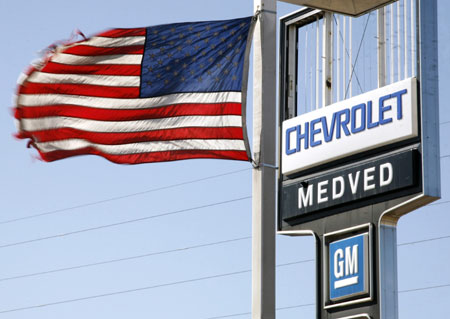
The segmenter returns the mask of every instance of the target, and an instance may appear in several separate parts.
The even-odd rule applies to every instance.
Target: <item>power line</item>
[[[448,201],[440,201],[429,204],[424,207],[431,206],[445,204],[450,203],[450,200],[446,200]]]
[[[226,315],[212,317],[204,318],[207,319],[218,319],[234,317],[247,315],[251,315],[251,312],[244,312],[242,313],[238,313]],[[280,311],[290,309],[305,307],[309,306],[313,306],[316,304],[314,303],[309,303],[307,304],[303,304],[291,306],[281,307],[276,308],[276,311]]]
[[[179,248],[168,250],[154,252],[132,256],[114,259],[107,260],[91,263],[78,265],[50,270],[32,273],[14,276],[8,277],[0,278],[0,282],[12,280],[43,275],[72,270],[114,263],[138,259],[153,256],[167,254],[195,249],[218,245],[234,242],[251,239],[251,235],[246,237],[242,237],[213,242],[201,244]]]
[[[85,203],[68,207],[45,212],[27,216],[12,219],[8,220],[0,221],[0,225],[5,224],[16,222],[24,220],[31,219],[54,214],[61,213],[82,208],[119,200],[137,196],[144,195],[149,193],[163,190],[182,186],[208,180],[230,175],[246,171],[251,170],[251,168],[245,168],[247,169],[242,169],[219,174],[197,179],[165,186],[151,189],[129,194],[113,197],[106,199]]]
[[[253,196],[246,196],[244,197],[238,198],[225,201],[208,204],[175,211],[154,215],[144,217],[135,219],[127,220],[121,222],[103,225],[95,227],[87,228],[75,231],[54,235],[42,237],[24,241],[16,242],[8,244],[0,245],[0,249],[3,248],[22,245],[56,238],[64,237],[72,235],[91,231],[108,228],[141,221],[167,216],[205,208],[210,207],[221,205],[233,202],[240,201],[251,198]],[[442,201],[435,203],[428,204],[427,206],[438,205],[445,204],[450,202],[450,200],[446,201]]]
[[[0,311],[0,314],[27,310],[69,303],[93,299],[95,299],[112,296],[147,290],[164,287],[172,286],[189,283],[213,279],[243,274],[252,272],[250,268],[245,270],[207,276],[184,280],[165,283],[137,288],[118,291],[94,295],[77,298],[69,299],[42,304],[10,309]],[[277,265],[276,267],[280,267],[307,262],[308,261],[301,261]]]
[[[9,309],[0,311],[0,314],[20,311],[51,306],[81,301],[92,299],[96,299],[106,297],[117,295],[125,294],[135,292],[152,289],[171,286],[188,283],[200,281],[217,278],[225,277],[247,273],[248,273],[252,270],[243,270],[239,271],[227,273],[208,276],[185,280],[172,282],[149,286],[125,290],[118,291],[107,293],[77,298],[64,300],[37,305],[29,306],[18,308]]]
[[[198,206],[159,214],[155,215],[148,216],[135,219],[127,220],[120,222],[97,226],[96,227],[86,228],[75,231],[59,234],[42,237],[37,238],[23,241],[0,245],[0,249],[10,247],[22,245],[56,238],[66,237],[71,235],[113,227],[114,227],[126,224],[138,222],[156,218],[182,213],[215,206],[221,205],[233,202],[240,201],[251,198],[251,196],[247,196],[239,198]],[[445,204],[450,202],[450,201],[443,201],[436,203],[429,204],[428,206],[436,205]]]
[[[411,289],[398,291],[399,295],[401,293],[407,293],[411,292],[427,290],[440,288],[449,287],[450,287],[450,284],[443,284],[445,285],[440,285],[425,287]],[[238,313],[226,315],[212,317],[204,318],[207,319],[217,319],[228,318],[247,315],[251,315],[251,312],[244,312],[242,313]],[[302,304],[284,307],[276,308],[277,311],[282,310],[298,308],[311,306],[315,306],[315,303],[310,303],[306,304]]]
[[[234,317],[241,316],[251,315],[251,312],[244,312],[242,313],[238,313],[226,315],[210,317],[204,319],[218,319]]]
[[[359,87],[362,93],[362,88],[357,74],[352,72],[352,75],[354,75],[357,81]],[[347,58],[350,58],[349,51],[348,50],[346,46],[344,46],[343,49],[344,50],[346,55],[347,55]],[[342,32],[339,29],[339,35],[341,39],[341,41],[344,41]],[[338,25],[338,23],[335,15],[334,14],[332,15],[334,19],[335,25]],[[352,61],[349,59],[349,63],[352,65],[352,71],[354,66],[353,61]],[[351,78],[351,76],[349,80],[350,82]],[[356,62],[355,60],[355,64],[356,66]],[[361,41],[363,40],[362,38]],[[369,15],[370,17],[370,14]],[[344,58],[345,60],[345,57]]]
[[[445,236],[432,238],[421,240],[416,241],[412,242],[407,242],[399,244],[397,245],[400,246],[412,245],[414,244],[426,242],[439,240],[443,239],[447,239],[450,238],[450,234],[449,236]]]
[[[251,170],[251,168],[245,168],[247,169],[242,169],[214,175],[209,176],[202,178],[179,183],[151,189],[129,194],[113,197],[107,199],[90,202],[72,206],[36,214],[25,216],[7,220],[0,221],[0,225],[16,222],[24,220],[31,219],[54,214],[61,213],[82,208],[101,204],[109,202],[147,194],[149,193],[182,186],[194,183],[212,179]],[[448,124],[450,121],[442,122],[441,121],[440,125]],[[445,158],[450,157],[450,155],[445,156],[440,157]],[[357,78],[358,84],[360,80]],[[341,36],[342,39],[342,33]]]
[[[241,237],[214,242],[201,244],[168,250],[161,251],[126,257],[120,258],[101,261],[93,263],[84,264],[61,268],[39,272],[32,273],[8,277],[0,278],[0,282],[25,278],[72,270],[91,267],[113,263],[137,259],[153,256],[172,253],[205,247],[223,244],[238,241],[250,239],[253,238],[250,236],[244,236],[246,237]],[[449,239],[450,235],[432,238],[431,238],[410,242],[401,243],[396,246],[401,246],[412,245],[425,242],[440,240],[445,239]],[[311,262],[315,260],[313,258],[308,260],[299,261],[288,264],[293,264],[301,262]]]
[[[356,63],[352,64],[352,68],[349,80],[345,93],[345,98],[347,98],[347,96],[350,86],[352,77],[353,77],[354,72],[356,65],[357,64],[360,52],[366,32],[369,20],[371,16],[371,13],[369,13],[367,19],[363,32],[359,46],[355,60],[355,62]],[[361,84],[360,86],[359,81],[358,82],[358,83],[362,92]]]
[[[249,199],[253,196],[246,196],[242,197],[219,202],[212,203],[194,207],[173,211],[139,218],[127,220],[120,222],[103,225],[89,228],[82,229],[75,231],[60,234],[37,238],[29,240],[0,245],[0,249],[3,248],[21,245],[56,238],[64,237],[76,234],[102,229],[133,223],[156,218],[172,215],[178,214],[201,209],[216,206]]]
[[[81,204],[64,208],[22,217],[1,221],[0,220],[0,225],[16,222],[24,220],[31,219],[54,214],[61,213],[82,208],[101,204],[109,202],[142,195],[158,191],[172,188],[186,185],[198,182],[216,178],[234,174],[250,170],[252,168],[243,169],[220,174],[210,176],[202,178],[184,182],[161,187],[138,192],[96,201]],[[441,159],[450,157],[450,155],[440,156]],[[444,124],[450,123],[450,121],[439,123]]]
[[[442,284],[444,285],[439,285],[424,287],[422,287],[410,289],[398,291],[398,293],[407,293],[411,292],[427,290],[434,289],[449,287],[450,287],[450,284]]]
[[[425,287],[411,289],[398,291],[399,295],[401,293],[407,293],[416,291],[420,291],[434,289],[448,287],[450,287],[450,284],[443,284],[445,285],[440,285]],[[228,318],[247,315],[251,315],[251,312],[244,312],[242,313],[238,313],[226,315],[210,317],[204,319],[217,319]],[[276,308],[277,311],[282,310],[291,309],[310,306],[314,306],[316,304],[314,303],[309,303],[307,304],[302,304],[284,307]]]
[[[71,299],[64,300],[42,304],[10,309],[0,311],[0,314],[5,313],[15,312],[39,308],[82,301],[124,294],[141,291],[183,284],[219,278],[232,276],[241,274],[250,273],[251,269],[207,276],[184,280],[137,288],[106,293]],[[450,284],[442,284],[433,286],[421,287],[405,290],[398,291],[398,293],[407,293],[416,291],[427,290],[450,287]],[[307,262],[311,260],[303,260],[305,261],[294,262],[276,265],[276,267],[280,267]],[[296,305],[277,309],[287,309],[312,305],[315,304],[306,304],[302,305]],[[209,318],[207,319],[218,318],[223,318],[240,315],[244,315],[242,314],[236,314]]]

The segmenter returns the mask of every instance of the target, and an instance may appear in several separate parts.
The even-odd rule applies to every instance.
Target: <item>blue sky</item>
[[[0,142],[3,151],[0,164],[0,318],[121,318],[209,318],[249,312],[251,303],[251,242],[248,238],[251,233],[251,167],[249,163],[217,160],[197,160],[130,166],[113,164],[99,157],[87,156],[46,163],[34,159],[35,152],[11,136],[16,131],[10,111],[17,76],[36,56],[36,52],[58,40],[66,39],[76,27],[87,35],[112,27],[137,27],[174,22],[224,19],[253,15],[253,1],[232,0],[158,1],[130,0],[126,1],[108,0],[66,2],[53,0],[33,1],[17,1],[5,0],[0,2],[0,21],[2,37],[0,89]],[[277,308],[295,307],[278,311],[278,318],[314,318],[314,262],[313,240],[309,238],[290,238],[278,236],[277,241],[277,264],[289,264],[277,268]],[[450,284],[450,274],[446,269],[450,261],[450,252],[446,247],[450,242],[449,237],[438,240],[400,246],[398,250],[399,291]],[[450,236],[450,202],[417,210],[401,219],[398,228],[398,244],[425,239]],[[446,103],[450,97],[445,78],[450,72],[450,64],[445,62],[450,55],[450,22],[444,13],[450,9],[447,1],[439,0],[440,112],[441,156],[449,155],[450,112]],[[400,314],[402,318],[441,318],[446,317],[450,286],[412,292],[403,292],[399,294]],[[450,157],[441,160],[442,182],[442,201],[450,200],[450,183],[446,178],[450,172]],[[5,280],[11,277],[125,258],[142,257],[93,266]],[[117,292],[125,293],[12,312],[2,311],[55,303]],[[86,229],[167,213],[173,214],[91,230]],[[279,16],[295,10],[295,6],[279,3]],[[168,186],[213,176],[224,175],[193,183],[160,189]],[[1,222],[38,214],[46,215],[7,223]],[[49,236],[55,238],[8,246],[12,244]],[[230,202],[199,209],[183,210],[226,201]],[[188,249],[181,248],[221,242],[225,243]],[[252,93],[250,89],[248,114],[251,114]],[[245,314],[235,318],[251,318]]]

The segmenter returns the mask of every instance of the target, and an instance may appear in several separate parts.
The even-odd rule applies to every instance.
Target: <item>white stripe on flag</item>
[[[142,54],[111,55],[91,56],[81,56],[63,53],[58,53],[53,56],[50,61],[57,63],[73,65],[81,65],[104,64],[124,64],[137,65],[141,64],[142,58]]]
[[[21,94],[19,98],[18,104],[24,106],[41,106],[65,104],[68,105],[75,105],[98,108],[119,109],[142,109],[177,104],[188,104],[192,103],[199,104],[224,103],[241,103],[241,92],[213,92],[211,93],[182,93],[174,94],[158,97],[129,99],[107,98],[103,98],[83,96],[56,94]]]
[[[129,37],[119,37],[115,38],[105,37],[93,37],[85,41],[80,42],[73,45],[69,47],[80,45],[86,45],[98,47],[119,47],[124,46],[141,45],[145,45],[145,36],[133,36]]]
[[[28,78],[26,77],[30,76],[24,73],[21,73],[18,78],[17,80],[17,84],[20,85],[22,85]]]
[[[185,116],[133,121],[102,121],[90,120],[68,117],[51,117],[35,119],[22,119],[22,125],[21,129],[25,131],[33,131],[48,130],[62,128],[70,128],[93,132],[115,132],[119,133],[134,132],[139,132],[156,130],[180,128],[187,127],[240,127],[243,123],[240,115],[223,115],[221,116]]]
[[[111,86],[134,87],[139,87],[140,83],[140,76],[119,76],[97,75],[89,75],[67,74],[57,74],[38,72],[33,72],[27,80],[28,82],[39,83],[53,83],[84,84]]]
[[[48,152],[62,150],[75,150],[87,147],[92,147],[105,153],[112,154],[131,154],[151,152],[173,151],[180,150],[230,150],[245,151],[245,146],[243,140],[233,140],[213,139],[209,140],[201,139],[177,140],[169,141],[158,141],[135,143],[115,145],[108,145],[92,143],[82,139],[68,139],[68,140],[40,143],[36,143],[36,145],[42,152]]]

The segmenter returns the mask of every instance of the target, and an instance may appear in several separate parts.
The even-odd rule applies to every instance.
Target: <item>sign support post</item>
[[[397,264],[397,236],[396,225],[391,225],[380,222],[378,226],[379,238],[379,276],[380,302],[380,318],[387,318],[398,319],[398,287]]]
[[[277,127],[276,116],[276,0],[254,0],[254,6],[255,12],[260,12],[254,33],[253,80],[253,156],[257,166],[253,169],[252,192],[252,302],[252,319],[275,319],[275,224],[276,208],[275,204],[276,194],[276,131]]]

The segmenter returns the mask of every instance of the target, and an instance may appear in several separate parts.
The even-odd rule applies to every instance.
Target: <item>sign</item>
[[[292,183],[282,185],[281,216],[285,221],[323,210],[339,207],[352,202],[369,200],[373,203],[385,199],[383,195],[389,195],[399,191],[404,191],[418,186],[420,179],[420,153],[416,150],[409,150],[394,154],[353,164],[311,177],[303,177],[295,179]]]
[[[386,145],[405,140],[418,136],[417,85],[416,78],[410,78],[405,80],[389,85],[331,105],[284,121],[282,125],[282,173],[288,175],[361,152],[371,150]]]
[[[364,233],[356,236],[332,242],[329,245],[329,253],[328,257],[329,263],[329,299],[333,301],[345,299],[369,293],[369,248],[368,233]]]
[[[401,216],[440,198],[439,120],[439,93],[436,26],[436,0],[414,2],[416,15],[404,16],[421,31],[416,33],[417,55],[411,70],[418,77],[400,80],[408,75],[398,76],[398,82],[386,85],[386,72],[374,72],[379,88],[366,93],[360,85],[361,94],[347,99],[347,86],[340,85],[333,72],[347,62],[333,58],[337,42],[331,31],[336,19],[331,12],[305,8],[280,19],[279,141],[278,208],[278,234],[292,236],[313,235],[316,243],[317,317],[346,319],[397,318],[398,307],[396,225]],[[309,54],[320,56],[323,61],[322,76],[316,74],[316,80],[323,83],[315,86],[302,75],[308,68]],[[305,41],[299,41],[299,34],[316,25],[324,29],[324,36],[315,40],[320,53],[311,51]],[[382,71],[385,52],[381,49],[378,67]],[[382,45],[382,37],[375,37],[378,46]],[[364,75],[367,68],[361,68],[359,74]]]

